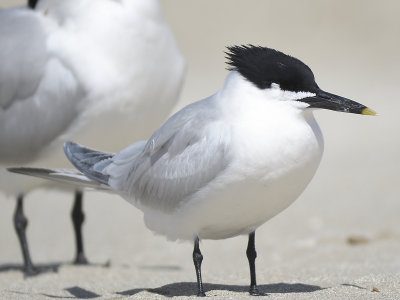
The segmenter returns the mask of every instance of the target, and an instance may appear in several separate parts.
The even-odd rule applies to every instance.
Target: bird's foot
[[[251,286],[249,292],[250,295],[253,296],[265,296],[268,294],[259,291],[257,287],[255,286]]]
[[[30,266],[25,266],[23,271],[24,271],[25,278],[26,277],[30,277],[38,275],[41,273],[40,269],[37,269],[39,268],[32,266],[34,265],[28,265]]]
[[[197,294],[197,297],[206,297],[206,295],[203,291],[199,291]]]
[[[85,253],[78,253],[76,257],[74,263],[76,265],[85,265],[89,264],[89,263],[85,255],[83,254]]]

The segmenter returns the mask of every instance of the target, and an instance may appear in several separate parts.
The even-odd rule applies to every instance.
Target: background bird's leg
[[[75,190],[75,199],[71,215],[73,223],[76,241],[76,257],[74,263],[77,264],[87,264],[88,262],[85,256],[84,251],[82,235],[82,225],[84,221],[85,216],[82,209],[82,195],[83,197],[82,191],[77,190],[76,192]]]
[[[19,195],[17,198],[17,203],[14,215],[14,224],[16,232],[18,236],[23,256],[24,262],[24,270],[25,274],[29,276],[31,275],[35,275],[39,273],[32,263],[31,258],[29,253],[29,249],[26,237],[26,228],[28,224],[28,220],[26,218],[23,213],[23,195]]]
[[[258,290],[256,282],[256,281],[255,260],[257,256],[257,253],[255,247],[255,231],[249,234],[248,246],[246,252],[249,263],[250,271],[250,280],[251,278],[249,294],[253,295],[260,295],[260,293]]]
[[[200,238],[196,237],[194,242],[193,259],[195,267],[197,280],[198,287],[198,291],[197,296],[205,297],[205,294],[203,288],[201,273],[201,265],[203,258],[203,257],[200,251],[199,244],[199,239]]]

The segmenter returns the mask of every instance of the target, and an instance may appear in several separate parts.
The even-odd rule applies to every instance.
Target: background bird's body
[[[20,164],[44,157],[49,161],[56,148],[59,154],[59,144],[72,137],[115,149],[126,146],[128,137],[144,138],[150,134],[161,120],[167,116],[171,107],[177,100],[182,78],[184,63],[171,32],[162,19],[161,12],[155,1],[149,1],[145,8],[152,3],[152,10],[140,11],[141,5],[131,4],[144,1],[126,1],[120,2],[104,0],[100,1],[56,1],[63,5],[52,7],[57,3],[42,1],[38,3],[37,12],[24,8],[2,11],[6,18],[1,18],[3,35],[1,55],[2,68],[1,81],[2,108],[0,121],[2,125],[0,155],[2,163],[7,164],[11,162]],[[102,135],[117,132],[112,143],[102,138]],[[18,25],[12,26],[14,20]]]
[[[64,141],[73,138],[86,141],[90,144],[106,147],[112,150],[127,146],[130,137],[143,138],[153,131],[155,126],[166,117],[178,97],[183,75],[184,63],[171,32],[162,18],[161,11],[154,0],[137,6],[143,1],[126,1],[120,2],[105,0],[97,1],[40,1],[36,11],[25,8],[19,8],[1,11],[0,25],[2,45],[0,56],[2,66],[0,76],[1,109],[0,114],[0,162],[4,166],[27,164],[41,165],[45,162],[58,163],[65,160],[61,149]],[[21,192],[33,187],[13,179],[7,180],[9,175],[4,175],[0,181],[2,190],[10,193]],[[112,137],[112,141],[101,137],[105,135]],[[20,188],[11,187],[14,181]],[[145,11],[138,10],[144,5]]]
[[[132,138],[139,139],[149,135],[159,123],[165,119],[178,99],[185,66],[174,37],[163,17],[158,1],[148,0],[101,1],[80,0],[56,1],[40,0],[34,9],[22,7],[0,11],[0,42],[2,46],[0,52],[0,166],[57,164],[61,166],[67,165],[62,149],[63,142],[71,139],[84,141],[93,146],[114,150],[126,146]],[[20,177],[7,173],[3,167],[0,171],[0,191],[13,196],[24,194],[36,188],[50,183],[39,180]],[[60,188],[69,188],[65,186],[49,184]]]

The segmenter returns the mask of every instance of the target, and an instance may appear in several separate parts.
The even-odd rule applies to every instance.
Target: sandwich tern
[[[170,239],[189,240],[194,241],[193,259],[198,285],[197,296],[205,296],[202,283],[201,268],[203,258],[198,242],[203,239],[224,239],[240,235],[248,235],[247,255],[250,269],[250,295],[260,295],[256,282],[255,260],[257,255],[255,245],[255,232],[258,227],[283,210],[296,200],[314,176],[323,153],[323,136],[312,112],[318,108],[367,115],[375,115],[374,111],[359,103],[324,91],[316,84],[313,73],[309,67],[298,59],[269,48],[250,45],[228,47],[226,54],[230,72],[222,89],[210,97],[188,105],[168,119],[149,139],[135,143],[116,154],[96,150],[67,141],[64,147],[67,157],[78,170],[17,168],[9,171],[95,188],[107,189],[119,194],[144,213],[144,222],[149,229]]]
[[[128,145],[127,139],[142,139],[148,136],[166,119],[177,100],[182,86],[185,64],[174,37],[162,14],[158,0],[123,0],[119,1],[105,0],[29,0],[27,7],[16,7],[0,11],[0,140],[0,190],[9,196],[16,196],[18,200],[14,217],[14,222],[21,246],[26,274],[36,274],[37,270],[32,263],[29,252],[25,232],[27,221],[23,213],[23,196],[31,190],[42,186],[46,182],[16,177],[4,168],[22,164],[35,165],[67,163],[62,148],[64,141],[74,139],[85,141],[94,146],[120,149]],[[75,189],[75,202],[72,212],[77,247],[75,263],[86,263],[81,232],[84,215],[82,211],[82,189]]]

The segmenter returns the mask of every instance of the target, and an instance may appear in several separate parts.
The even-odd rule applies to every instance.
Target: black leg
[[[35,275],[40,272],[35,268],[33,264],[30,256],[29,249],[26,237],[26,228],[28,224],[28,220],[26,218],[23,213],[23,195],[19,195],[17,198],[17,202],[16,209],[14,215],[14,226],[19,239],[24,261],[24,271],[27,276]]]
[[[199,244],[199,239],[197,236],[194,242],[193,259],[195,267],[197,280],[198,287],[198,291],[197,296],[204,297],[206,296],[204,292],[203,287],[201,273],[201,262],[202,264],[203,257],[200,251]]]
[[[82,235],[82,225],[84,221],[85,216],[82,209],[82,192],[78,190],[75,193],[75,199],[74,204],[71,215],[73,223],[76,241],[76,257],[74,263],[75,264],[87,264],[88,262],[85,256],[84,251]]]
[[[257,296],[262,295],[259,291],[257,287],[256,281],[255,260],[257,256],[257,253],[255,247],[255,231],[251,233],[250,232],[249,237],[247,250],[246,252],[249,263],[250,271],[250,280],[251,278],[250,284],[250,288],[249,293],[252,295]]]

